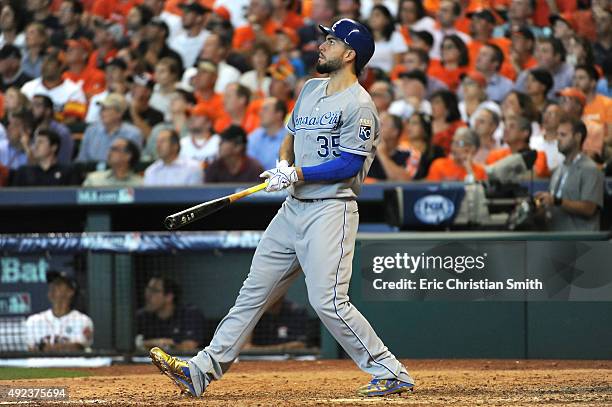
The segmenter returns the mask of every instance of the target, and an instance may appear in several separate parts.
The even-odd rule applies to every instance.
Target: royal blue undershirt
[[[305,181],[333,181],[345,179],[353,177],[359,173],[363,166],[366,156],[349,153],[342,151],[339,157],[321,164],[314,166],[302,167],[303,177]]]

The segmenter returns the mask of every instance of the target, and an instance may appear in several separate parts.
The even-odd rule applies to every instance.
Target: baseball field
[[[434,406],[612,406],[612,361],[464,360],[403,360],[417,381],[416,389],[412,394],[366,399],[355,396],[354,389],[370,379],[347,360],[324,360],[320,361],[284,361],[280,362],[244,361],[235,364],[222,380],[211,385],[202,398],[195,400],[180,395],[176,387],[151,365],[122,365],[96,369],[46,370],[0,370],[0,387],[23,387],[68,386],[69,400],[43,403],[45,405],[79,406],[86,405],[114,405],[171,406],[194,405],[217,406],[375,406],[379,405]],[[17,405],[16,400],[0,399],[0,405]],[[18,405],[44,405],[39,401],[23,401]],[[11,377],[29,377],[26,379],[11,379]]]

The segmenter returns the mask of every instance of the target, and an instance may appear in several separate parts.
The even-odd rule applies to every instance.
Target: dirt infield
[[[537,405],[554,406],[566,405],[579,406],[612,406],[612,361],[540,361],[450,360],[404,361],[417,381],[416,391],[409,395],[370,399],[362,399],[354,395],[354,389],[370,379],[349,361],[295,361],[273,362],[254,361],[236,363],[221,381],[213,383],[201,399],[195,400],[180,396],[175,386],[151,365],[121,366],[88,370],[94,374],[89,377],[62,379],[17,380],[0,382],[1,386],[69,386],[70,401],[58,402],[57,405],[111,405],[174,406],[191,405],[235,407],[242,406],[387,406],[533,406]],[[0,400],[0,405],[9,403]],[[39,401],[31,405],[41,405]]]

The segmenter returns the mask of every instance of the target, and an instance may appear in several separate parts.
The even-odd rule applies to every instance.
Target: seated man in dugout
[[[69,352],[82,351],[90,347],[93,342],[93,322],[89,317],[73,308],[78,289],[76,280],[65,272],[49,271],[46,275],[48,286],[48,298],[51,305],[49,309],[28,317],[25,324],[26,343],[30,351],[53,352]]]
[[[192,351],[202,346],[204,339],[205,320],[200,311],[192,306],[180,306],[180,288],[176,282],[166,277],[154,276],[147,283],[144,293],[145,306],[136,313],[136,333],[135,344],[137,349],[149,349],[155,346],[182,351]]]

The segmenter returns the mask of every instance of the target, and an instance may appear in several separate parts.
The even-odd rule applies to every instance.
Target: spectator
[[[595,57],[595,62],[601,66],[605,66],[605,62],[606,60],[612,52],[612,13],[608,5],[607,11],[601,8],[593,7],[593,17],[597,34],[597,38],[593,45],[593,50]]]
[[[570,45],[568,49],[567,58],[567,62],[574,67],[578,65],[585,65],[596,66],[595,58],[592,45],[589,40],[584,37],[577,36],[573,36],[570,41]]]
[[[169,129],[165,129],[160,131],[157,141],[157,155],[160,158],[147,168],[144,175],[144,186],[151,186],[192,185],[200,185],[203,181],[203,172],[201,166],[196,161],[180,157],[180,139],[178,134],[175,130]]]
[[[434,40],[433,35],[427,31],[423,30],[424,31],[414,31],[411,33],[412,37],[412,43],[409,49],[415,49],[425,51],[430,57],[431,53],[432,48],[433,50]]]
[[[204,104],[213,109],[218,113],[223,111],[223,95],[215,91],[215,84],[217,80],[217,65],[209,60],[199,60],[197,66],[196,74],[193,77],[193,86],[196,99],[198,103]],[[185,83],[185,74],[182,82]]]
[[[272,38],[279,25],[272,20],[272,15],[274,11],[272,0],[251,0],[246,14],[247,16],[248,24],[236,28],[232,41],[232,49],[238,52],[244,53],[250,51],[256,42],[266,42],[271,45]]]
[[[59,148],[56,155],[58,163],[63,164],[69,164],[72,160],[74,148],[74,142],[70,130],[64,125],[54,120],[53,102],[47,95],[34,95],[31,102],[32,115],[35,122],[35,129],[45,128],[49,129],[58,135],[60,139]]]
[[[437,158],[441,158],[445,156],[444,150],[438,146],[431,145],[432,133],[432,119],[430,115],[422,113],[416,113],[409,118],[407,127],[408,141],[405,148],[410,154],[409,160],[406,167],[409,174],[414,180],[420,180],[426,177],[432,162]]]
[[[297,78],[289,70],[285,69],[283,65],[277,63],[270,66],[268,71],[271,77],[271,80],[269,92],[271,97],[274,97],[286,103],[288,113],[292,111],[295,104],[294,96],[297,83]]]
[[[155,71],[154,78],[156,83],[153,90],[149,103],[150,107],[165,114],[164,118],[166,121],[170,119],[170,110],[171,98],[174,96],[176,87],[181,75],[179,64],[176,60],[170,57],[163,57],[155,66]]]
[[[470,71],[463,75],[460,90],[463,100],[458,105],[462,120],[467,123],[473,115],[481,108],[493,102],[488,101],[486,92],[487,86],[487,80],[484,75],[477,71]]]
[[[21,65],[22,54],[19,48],[10,44],[5,44],[0,50],[0,91],[5,92],[8,88],[13,87],[21,88],[26,83],[33,79],[22,71]]]
[[[62,76],[63,61],[57,51],[46,55],[43,60],[41,77],[38,77],[24,84],[21,90],[30,100],[37,94],[49,96],[53,102],[56,115],[59,121],[68,124],[83,120],[85,117],[87,105],[86,97],[81,87],[69,79],[63,79]]]
[[[524,117],[530,121],[532,126],[532,130],[531,134],[536,134],[540,131],[539,122],[540,114],[536,109],[531,98],[524,93],[519,91],[513,90],[506,97],[502,103],[501,107],[502,109],[502,116],[504,117],[512,115],[520,116]],[[499,137],[500,142],[503,135],[503,122],[502,124],[501,133],[495,135]]]
[[[319,54],[318,48],[320,39],[321,32],[318,25],[329,27],[333,25],[335,16],[339,13],[337,9],[338,4],[338,0],[312,0],[311,5],[311,12],[309,20],[305,25],[297,30],[300,41],[299,47],[302,59],[308,72],[312,72],[317,62]],[[255,45],[254,49],[258,49]]]
[[[509,3],[508,18],[508,22],[502,25],[496,27],[493,33],[493,37],[503,37],[508,32],[516,27],[525,27],[531,31],[538,39],[550,35],[550,28],[547,27],[543,28],[533,25],[534,7],[535,2],[531,0],[513,0]]]
[[[484,108],[479,110],[475,117],[474,126],[471,126],[479,139],[479,148],[474,156],[474,162],[483,165],[485,164],[487,158],[491,152],[499,147],[499,145],[494,137],[494,134],[500,123],[500,116],[494,111],[487,108]]]
[[[500,47],[494,44],[484,44],[479,51],[475,66],[477,71],[481,73],[487,80],[487,86],[486,91],[489,99],[499,103],[503,100],[508,93],[512,90],[513,84],[511,80],[499,74],[501,68],[504,61],[504,56]]]
[[[596,88],[596,92],[607,97],[612,98],[612,52],[606,58],[602,66],[603,70],[603,76],[598,82]]]
[[[205,17],[211,10],[197,2],[185,3],[180,6],[183,11],[182,22],[183,31],[170,40],[168,44],[170,48],[174,49],[180,54],[184,68],[193,66],[197,59],[203,44],[207,37],[210,33],[204,28]]]
[[[424,30],[426,31],[433,32],[437,23],[432,17],[428,16],[422,1],[416,0],[400,0],[398,6],[398,12],[397,19],[399,26],[399,30],[408,45],[412,45],[413,39],[411,32]]]
[[[50,270],[46,275],[48,286],[48,298],[51,304],[51,309],[29,316],[25,323],[26,341],[30,351],[53,352],[70,352],[87,350],[93,343],[93,334],[94,326],[91,318],[73,308],[73,304],[78,292],[77,282],[65,272]]]
[[[421,49],[411,48],[401,56],[400,65],[396,65],[391,73],[391,79],[396,80],[402,72],[409,72],[414,70],[418,70],[424,72],[428,71],[430,61],[427,52]],[[448,86],[444,82],[437,78],[430,75],[427,79],[427,89],[426,96],[428,97],[436,91],[442,89],[448,89]]]
[[[344,18],[348,18],[352,19],[356,21],[361,21],[361,14],[360,10],[361,4],[361,0],[338,0],[338,14],[337,18],[339,19]]]
[[[547,161],[547,165],[550,171],[553,171],[563,162],[564,158],[563,154],[558,151],[557,129],[562,116],[562,112],[560,106],[555,102],[550,102],[545,108],[543,112],[542,129],[539,133],[533,134],[530,139],[530,148],[539,151],[543,151],[546,155]]]
[[[587,135],[586,127],[580,119],[566,117],[560,121],[557,132],[559,151],[565,155],[565,160],[555,171],[551,179],[549,191],[536,193],[536,202],[541,209],[550,213],[548,226],[550,230],[559,231],[596,231],[600,229],[600,213],[603,206],[603,198],[604,178],[603,174],[589,157],[581,152],[581,146]]]
[[[583,112],[582,119],[588,121],[593,121],[601,123],[608,127],[612,127],[612,99],[596,93],[596,86],[599,79],[599,75],[597,71],[593,66],[585,65],[578,65],[575,69],[573,84],[574,87],[582,91],[586,97],[586,103]]]
[[[268,67],[271,63],[272,56],[272,52],[269,46],[265,43],[255,43],[250,60],[253,69],[242,74],[240,78],[239,83],[249,88],[254,95],[259,98],[268,96],[271,79],[267,72]],[[326,1],[324,0],[314,0],[317,1]]]
[[[101,102],[111,93],[117,93],[123,95],[128,91],[129,86],[127,78],[127,65],[123,59],[115,58],[105,64],[105,82],[106,86],[103,91],[93,96],[90,100],[85,121],[88,125],[100,119]]]
[[[117,56],[117,45],[121,40],[123,36],[123,28],[121,25],[111,21],[98,20],[96,19],[93,24],[94,26],[94,39],[93,39],[95,51],[89,57],[88,65],[91,67],[100,69]]]
[[[26,20],[25,12],[20,8],[16,6],[16,2],[7,2],[1,7],[0,22],[0,47],[7,45],[13,45],[21,49],[25,48],[25,35],[24,31]]]
[[[458,128],[452,139],[451,151],[449,157],[438,158],[432,163],[427,176],[427,181],[459,181],[472,182],[476,180],[486,180],[486,173],[483,167],[479,164],[475,163],[473,159],[479,147],[479,138],[474,132],[466,128]]]
[[[455,93],[447,90],[440,90],[432,95],[431,99],[432,121],[432,126],[433,134],[432,143],[443,148],[447,155],[450,151],[451,143],[457,128],[465,126],[465,123],[461,121],[461,115],[458,108],[458,101]]]
[[[139,146],[142,145],[142,136],[139,129],[131,124],[124,122],[122,118],[128,107],[125,99],[121,94],[115,93],[110,93],[104,100],[100,102],[101,109],[100,116],[100,120],[93,123],[88,126],[85,132],[81,143],[77,161],[106,161],[111,143],[118,138],[123,138],[131,140]]]
[[[415,112],[431,114],[431,103],[425,99],[428,80],[424,72],[416,70],[413,71],[400,73],[400,90],[403,97],[392,102],[388,109],[388,112],[398,116],[405,120],[409,119]]]
[[[175,60],[178,65],[180,74],[182,74],[184,67],[181,55],[173,49],[169,47],[170,37],[175,38],[171,32],[173,31],[166,22],[156,17],[151,20],[146,27],[146,35],[144,41],[141,42],[139,48],[140,52],[151,66],[155,66],[162,58],[171,58]],[[182,30],[179,16],[174,16],[179,18],[179,30],[175,32],[177,36]],[[158,0],[148,0],[151,1],[160,1]]]
[[[395,31],[394,20],[388,8],[383,5],[375,5],[372,9],[369,19],[369,26],[375,41],[375,50],[373,55],[368,64],[368,66],[381,69],[385,72],[389,72],[399,62],[401,54],[407,51],[408,48],[400,32]]]
[[[431,62],[429,69],[428,74],[437,78],[446,84],[450,90],[454,91],[458,88],[462,74],[468,71],[469,67],[469,54],[466,46],[463,40],[458,36],[453,34],[445,37],[441,40],[441,57],[439,61],[435,60]],[[447,0],[445,3],[449,3]]]
[[[469,35],[456,29],[456,23],[462,13],[461,4],[452,0],[442,0],[440,2],[436,17],[437,24],[432,33],[434,38],[434,45],[430,53],[430,57],[433,59],[442,59],[443,49],[443,39],[450,36],[454,36],[458,37],[465,47],[471,40]]]
[[[393,85],[387,81],[383,80],[378,80],[372,84],[368,90],[376,107],[377,111],[381,114],[387,111],[394,100],[394,94]],[[267,165],[263,167],[268,168]]]
[[[124,116],[124,120],[132,124],[138,128],[145,139],[150,135],[152,127],[164,121],[164,114],[160,111],[150,106],[150,101],[155,84],[155,82],[149,74],[134,76],[130,91],[131,101],[127,110]]]
[[[30,0],[26,2],[26,8],[29,13],[31,18],[33,22],[39,23],[45,27],[51,33],[58,30],[62,28],[59,21],[57,17],[52,14],[50,10],[51,0]]]
[[[180,289],[177,283],[167,277],[153,276],[148,282],[144,292],[145,306],[136,313],[136,346],[147,350],[156,346],[184,351],[194,350],[202,345],[204,340],[204,318],[199,310],[193,306],[180,306]]]
[[[290,349],[301,349],[306,347],[307,338],[308,318],[306,309],[288,300],[284,296],[270,304],[253,330],[250,339],[244,347],[243,350],[255,349],[281,352]]]
[[[204,104],[198,104],[191,110],[188,125],[188,136],[181,138],[181,154],[183,157],[198,161],[205,168],[215,160],[218,156],[221,139],[218,135],[214,133],[214,124],[218,113],[208,106]]]
[[[275,54],[272,59],[272,62],[277,65],[283,64],[287,70],[297,77],[303,77],[306,73],[305,67],[297,49],[299,41],[297,34],[292,28],[282,27],[277,29],[274,36]]]
[[[153,13],[150,8],[143,4],[140,4],[130,9],[126,16],[125,27],[125,38],[123,41],[130,43],[131,47],[135,48],[139,48],[140,44],[145,41],[148,33],[148,25],[153,17]]]
[[[527,26],[518,26],[511,28],[510,35],[511,39],[510,56],[510,63],[515,73],[519,73],[526,69],[537,67],[538,61],[533,56],[535,44],[535,37],[532,31]]]
[[[303,18],[299,14],[294,11],[293,1],[281,0],[273,0],[273,10],[271,20],[279,26],[284,27],[291,28],[295,30],[301,28],[304,24]]]
[[[11,114],[24,111],[26,110],[30,110],[30,101],[18,88],[14,87],[10,87],[4,94],[4,113],[3,117],[2,122],[5,126],[8,125]],[[5,139],[6,137],[6,132],[2,132],[0,127],[0,140]]]
[[[93,67],[87,65],[89,57],[93,50],[93,45],[89,39],[82,37],[77,39],[71,39],[66,42],[67,47],[66,56],[66,63],[67,69],[61,77],[65,80],[70,80],[80,86],[88,100],[94,95],[103,91],[105,87],[105,76],[104,72],[97,68]]]
[[[151,10],[153,17],[153,21],[161,21],[166,25],[168,33],[167,34],[167,39],[174,39],[182,30],[182,22],[180,16],[169,11],[165,10],[165,0],[144,0],[143,5],[147,6]]]
[[[402,181],[410,181],[412,177],[407,170],[407,165],[409,161],[410,152],[398,149],[399,141],[403,131],[403,124],[402,119],[397,116],[384,112],[380,114],[380,136],[381,140],[376,149],[376,155],[368,173],[368,177],[377,180]]]
[[[541,113],[543,110],[551,101],[546,97],[554,84],[552,75],[547,70],[535,68],[530,70],[527,76],[526,85],[525,87],[526,93],[530,98],[536,110]]]
[[[189,92],[182,89],[177,89],[171,99],[169,111],[170,120],[156,125],[152,130],[147,142],[141,158],[144,161],[153,161],[158,158],[156,149],[157,147],[157,137],[162,129],[171,129],[176,131],[181,139],[188,136],[188,123],[189,115],[196,103],[195,97]]]
[[[566,19],[559,15],[550,15],[549,20],[552,30],[552,36],[560,41],[563,45],[567,52],[569,51],[571,42],[575,34],[571,24]]]
[[[472,39],[468,46],[469,54],[472,65],[477,61],[480,50],[484,44],[493,44],[503,51],[504,58],[508,55],[511,43],[509,39],[504,37],[496,38],[492,38],[492,33],[497,21],[494,11],[487,9],[482,9],[466,13],[470,21],[470,32]],[[510,79],[514,79],[516,75],[509,64],[501,64],[499,71]]]
[[[535,57],[538,63],[537,67],[548,71],[553,76],[554,82],[553,88],[548,93],[548,98],[555,100],[557,91],[566,87],[570,86],[573,78],[573,67],[565,62],[566,51],[561,42],[554,38],[542,38],[537,41],[535,52]],[[516,80],[515,89],[519,90],[524,92],[527,78],[529,71],[522,71]]]
[[[58,152],[61,146],[61,140],[59,135],[55,131],[45,128],[41,128],[36,131],[32,148],[32,154],[35,165],[26,165],[19,167],[13,177],[12,182],[12,186],[53,186],[78,185],[79,183],[75,175],[70,167],[62,164],[58,163]]]
[[[228,84],[239,81],[240,77],[240,71],[226,62],[226,59],[231,48],[231,43],[222,36],[216,33],[211,33],[204,42],[200,55],[201,59],[212,61],[217,67],[217,78],[214,89],[218,93],[223,93],[225,90]]]
[[[259,113],[261,126],[248,135],[247,155],[257,160],[265,168],[275,168],[281,146],[287,131],[284,125],[284,120],[287,114],[286,106],[282,101],[271,97],[264,100]]]
[[[112,186],[116,187],[131,186],[141,186],[143,181],[141,176],[134,173],[134,171],[140,159],[140,154],[139,147],[131,140],[119,137],[114,139],[109,149],[107,163],[109,170],[97,171],[88,174],[83,184],[84,187],[103,187]]]
[[[532,129],[529,119],[515,114],[504,115],[504,129],[503,142],[509,146],[494,150],[488,156],[485,164],[490,165],[512,154],[521,153],[530,149],[529,145]],[[546,178],[550,176],[550,172],[548,168],[546,154],[542,151],[537,151],[537,154],[533,169],[535,174],[539,178]]]
[[[247,137],[245,131],[240,127],[235,125],[231,125],[220,134],[221,142],[219,148],[219,158],[212,163],[207,169],[205,173],[205,182],[209,183],[254,182],[259,181],[259,175],[264,171],[259,162],[246,156],[246,151]]]
[[[33,119],[32,114],[29,110],[25,110],[11,113],[9,117],[7,132],[8,139],[0,140],[0,164],[8,168],[15,170],[21,166],[26,165],[31,157],[30,143],[31,139]]]
[[[576,88],[566,88],[557,93],[560,98],[560,104],[563,116],[576,119],[583,119],[585,105],[587,100],[583,92]],[[583,120],[587,130],[587,135],[585,140],[581,144],[584,153],[588,154],[591,158],[599,160],[601,157],[604,141],[606,134],[604,126],[602,123],[591,120]]]
[[[84,11],[83,3],[79,0],[62,0],[57,11],[59,22],[62,28],[54,31],[49,42],[58,48],[62,48],[67,40],[76,40],[82,38],[93,39],[94,35],[92,31],[82,24]]]
[[[45,26],[40,23],[34,22],[27,25],[25,32],[25,41],[26,45],[24,49],[24,53],[21,65],[24,73],[31,78],[37,78],[41,76],[41,72],[44,53],[47,46],[47,34],[45,30]]]
[[[246,131],[251,132],[258,127],[258,119],[256,114],[248,110],[251,94],[250,90],[246,87],[236,82],[228,85],[224,93],[223,100],[224,110],[221,117],[215,122],[215,130],[220,133],[231,125],[236,125],[241,127]]]

